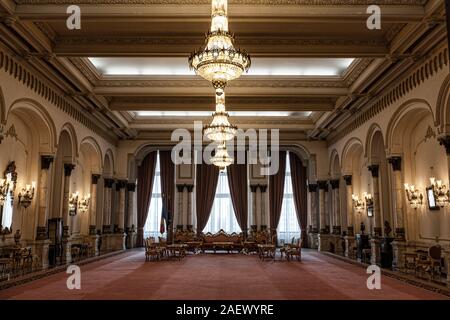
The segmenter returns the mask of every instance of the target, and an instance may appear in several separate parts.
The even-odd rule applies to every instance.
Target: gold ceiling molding
[[[358,63],[357,61],[355,65],[356,66],[350,66],[350,68],[346,70],[345,74],[344,75],[344,80],[345,86],[350,87],[359,77],[368,66],[372,63],[374,59],[366,58],[368,59],[359,59]]]
[[[343,5],[408,5],[424,5],[428,0],[230,0],[229,4],[252,5],[318,5],[322,6]],[[134,5],[147,5],[151,4],[162,5],[166,4],[181,5],[205,5],[210,4],[210,0],[13,0],[20,5],[30,4],[34,5],[45,4],[74,4],[97,5],[112,5],[117,4]]]
[[[393,42],[392,41],[395,37],[407,24],[403,24],[397,23],[399,24],[396,24],[389,29],[385,36],[387,42],[389,43]]]
[[[431,77],[436,73],[449,65],[449,58],[448,48],[444,47],[433,54],[429,55],[421,61],[417,67],[410,72],[404,77],[400,78],[392,87],[393,88],[386,93],[368,103],[369,107],[357,115],[351,121],[349,125],[338,131],[329,139],[329,143],[332,144],[343,138],[381,112],[420,85]]]
[[[238,103],[241,104],[282,104],[280,103],[289,104],[318,104],[318,103],[334,105],[336,98],[328,97],[319,97],[315,98],[294,96],[229,96],[230,105]],[[203,96],[188,97],[172,96],[156,96],[151,97],[115,97],[111,102],[116,105],[125,104],[137,104],[148,103],[155,104],[178,104],[182,103],[185,104],[208,103],[212,103],[215,97]],[[312,110],[304,110],[308,112]]]
[[[35,26],[48,38],[52,41],[55,41],[56,37],[56,33],[55,32],[48,23],[40,21],[36,21],[35,23],[34,21]]]
[[[56,45],[78,45],[119,44],[141,44],[158,46],[173,45],[189,45],[194,46],[203,44],[204,41],[194,40],[196,38],[165,35],[148,37],[64,37],[55,39]],[[369,39],[365,40],[359,39],[305,39],[290,37],[287,38],[277,37],[272,38],[264,36],[255,37],[241,36],[238,43],[242,46],[254,45],[287,46],[321,46],[325,45],[330,46],[365,46],[374,47],[387,46],[388,42],[383,39]]]
[[[16,59],[13,55],[6,52],[5,48],[0,47],[0,69],[5,72],[18,81],[63,111],[71,117],[109,142],[115,145],[116,141],[107,131],[100,128],[94,120],[84,114],[81,110],[65,97],[65,94],[56,91],[48,81],[37,75],[36,70],[31,71],[31,70]]]
[[[340,80],[322,80],[312,81],[299,79],[269,80],[249,80],[237,80],[228,86],[231,88],[233,87],[246,88],[262,87],[275,88],[298,88],[302,87],[319,88],[346,88],[346,85]],[[197,82],[194,80],[122,80],[101,80],[97,82],[97,86],[102,87],[181,87],[210,87],[209,82],[201,81]]]
[[[100,76],[95,70],[95,67],[91,67],[90,64],[89,60],[80,58],[69,58],[69,60],[78,70],[92,85],[96,86]]]

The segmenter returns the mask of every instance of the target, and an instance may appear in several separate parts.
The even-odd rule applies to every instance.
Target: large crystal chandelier
[[[210,31],[207,33],[205,42],[206,46],[201,50],[192,54],[189,58],[189,64],[191,68],[195,70],[196,74],[211,82],[215,89],[216,105],[216,109],[213,115],[212,122],[203,128],[203,133],[209,139],[218,143],[219,146],[215,156],[211,158],[211,162],[222,169],[233,163],[233,158],[229,156],[226,147],[226,141],[232,140],[236,134],[237,128],[229,122],[229,117],[225,107],[225,94],[224,89],[229,81],[239,78],[243,73],[248,71],[251,63],[250,58],[246,53],[236,49],[233,44],[234,40],[228,29],[227,4],[227,0],[212,0],[212,18]]]
[[[197,74],[211,82],[215,88],[224,88],[228,81],[239,78],[245,72],[250,68],[250,58],[247,54],[236,49],[233,44],[233,37],[229,32],[228,28],[227,5],[227,0],[212,0],[212,18],[210,31],[206,34],[206,47],[199,52],[195,52],[190,56],[189,61],[190,67],[194,69]]]

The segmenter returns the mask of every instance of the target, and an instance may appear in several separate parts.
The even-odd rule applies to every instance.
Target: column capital
[[[317,192],[318,186],[317,184],[308,184],[308,191],[312,193]]]
[[[127,185],[127,180],[117,180],[116,186],[116,190],[125,189]]]
[[[192,184],[188,184],[190,185],[186,185],[188,193],[191,193],[193,191],[194,187],[194,185]]]
[[[91,177],[91,184],[96,185],[98,184],[98,181],[100,178],[101,177],[100,174],[92,174]]]
[[[338,179],[333,179],[335,180],[330,180],[330,182],[332,189],[337,189],[339,188],[340,180]]]
[[[368,170],[371,172],[372,176],[372,177],[377,178],[378,178],[379,172],[379,165],[373,164],[375,165],[372,165],[368,166]]]
[[[328,181],[324,180],[321,180],[317,181],[317,183],[319,190],[323,190],[328,191]]]
[[[181,192],[179,193],[183,192],[183,191],[186,186],[186,184],[177,184],[176,187],[178,192]]]
[[[105,188],[112,188],[113,183],[114,185],[115,180],[111,178],[104,178],[104,184]]]
[[[250,185],[250,189],[252,193],[256,193],[257,189],[258,189],[258,185]]]
[[[401,164],[402,158],[399,156],[393,156],[388,158],[388,162],[391,164],[394,171],[401,171]]]
[[[42,155],[41,158],[41,170],[49,170],[51,164],[54,160],[54,156],[52,155]]]
[[[136,190],[136,183],[132,182],[128,182],[127,185],[127,191],[130,192],[135,192]]]
[[[258,185],[260,189],[260,190],[262,193],[266,192],[267,188],[267,185]]]
[[[438,137],[439,144],[445,147],[446,153],[448,155],[450,155],[450,135],[445,135]]]
[[[344,175],[343,178],[347,186],[351,186],[352,184],[352,175]]]
[[[75,164],[68,163],[64,163],[64,173],[66,177],[71,176],[71,174],[74,168],[75,168]]]

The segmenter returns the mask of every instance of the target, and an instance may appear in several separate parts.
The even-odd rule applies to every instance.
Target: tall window
[[[219,178],[214,201],[210,216],[207,224],[203,231],[204,232],[210,232],[214,233],[222,229],[228,233],[235,232],[239,233],[241,230],[238,224],[233,207],[228,183],[227,175],[226,171],[220,171]]]
[[[151,199],[148,211],[148,214],[144,229],[144,237],[156,237],[161,236],[160,232],[160,228],[162,208],[161,184],[160,169],[160,162],[159,153],[158,151],[156,163],[155,173],[152,190]],[[163,235],[165,238],[165,233]]]
[[[293,237],[298,238],[300,237],[300,228],[297,217],[293,197],[293,190],[292,186],[290,164],[289,157],[289,153],[287,153],[286,158],[286,168],[284,190],[282,208],[279,225],[278,224],[277,233],[278,241],[281,243],[287,243],[291,242]]]

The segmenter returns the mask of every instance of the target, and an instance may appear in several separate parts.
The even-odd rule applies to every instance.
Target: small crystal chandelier
[[[191,68],[195,70],[196,74],[211,82],[215,88],[224,88],[228,81],[239,78],[243,73],[248,71],[251,63],[249,55],[236,49],[233,43],[233,37],[229,32],[228,28],[227,5],[227,0],[212,0],[212,18],[210,31],[207,33],[205,41],[207,46],[199,52],[194,52],[189,58],[189,64]]]
[[[225,108],[225,94],[221,88],[216,91],[216,110],[213,114],[213,119],[210,125],[205,126],[203,130],[203,134],[207,136],[207,138],[213,141],[220,143],[226,141],[232,140],[237,132],[237,127],[231,124],[228,120],[229,116]]]
[[[234,160],[231,156],[230,157],[226,148],[226,144],[227,143],[223,142],[218,145],[215,155],[210,159],[210,160],[212,164],[220,168],[220,170],[224,170],[227,167],[233,163]]]

